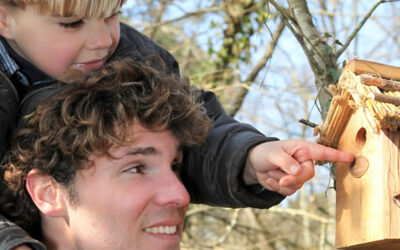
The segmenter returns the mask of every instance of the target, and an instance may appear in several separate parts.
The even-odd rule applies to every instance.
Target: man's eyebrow
[[[127,155],[135,155],[139,154],[146,155],[154,155],[158,154],[158,150],[156,148],[152,147],[140,147],[136,148],[131,148],[127,153]]]

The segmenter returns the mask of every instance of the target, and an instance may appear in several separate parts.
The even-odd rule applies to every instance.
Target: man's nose
[[[158,191],[156,201],[160,205],[165,206],[169,205],[175,207],[184,207],[188,205],[190,201],[190,197],[187,190],[179,179],[177,175],[171,170],[169,170],[168,173],[164,173],[160,179],[158,187],[157,186]]]
[[[112,45],[113,41],[111,27],[102,19],[94,21],[93,22],[91,26],[91,31],[88,35],[87,49],[91,50],[106,49],[107,49]]]

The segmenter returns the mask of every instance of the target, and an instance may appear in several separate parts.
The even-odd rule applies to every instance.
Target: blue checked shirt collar
[[[28,86],[29,86],[29,81],[20,71],[20,69],[16,62],[11,58],[6,48],[3,43],[2,39],[0,39],[0,70],[6,74],[9,78],[15,74],[16,74],[17,78],[23,85]]]

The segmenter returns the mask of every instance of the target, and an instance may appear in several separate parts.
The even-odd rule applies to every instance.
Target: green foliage
[[[347,65],[347,61],[345,59],[342,63],[342,68],[343,68]]]
[[[262,1],[258,2],[254,1],[240,1],[234,6],[237,8],[237,12],[243,13],[242,16],[231,19],[225,12],[225,17],[224,19],[228,26],[224,31],[223,45],[220,49],[212,48],[208,49],[209,54],[214,56],[217,60],[216,64],[219,69],[222,69],[232,67],[237,67],[240,62],[248,63],[251,58],[251,38],[256,34],[260,32],[267,21],[278,16],[277,13],[271,13],[267,6],[267,1]],[[253,6],[256,5],[260,5],[252,12],[245,11],[244,6]],[[215,22],[211,22],[210,28],[221,28]],[[215,45],[209,42],[208,46],[213,46]],[[230,28],[235,30],[226,30]]]
[[[328,73],[331,78],[333,82],[331,83],[336,83],[339,79],[341,75],[342,71],[341,69],[329,68],[327,69]]]
[[[340,42],[341,41],[337,39],[333,42],[338,45],[342,46],[344,45]]]

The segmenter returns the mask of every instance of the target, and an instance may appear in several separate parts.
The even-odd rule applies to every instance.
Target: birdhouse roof
[[[342,133],[353,112],[357,109],[362,109],[366,119],[373,130],[378,133],[383,129],[388,129],[394,131],[400,130],[400,67],[396,67],[368,61],[362,60],[351,60],[344,68],[341,76],[337,85],[333,85],[329,88],[333,96],[327,116],[323,124],[315,128],[315,135],[319,135],[317,142],[324,145],[332,147],[336,147]]]

